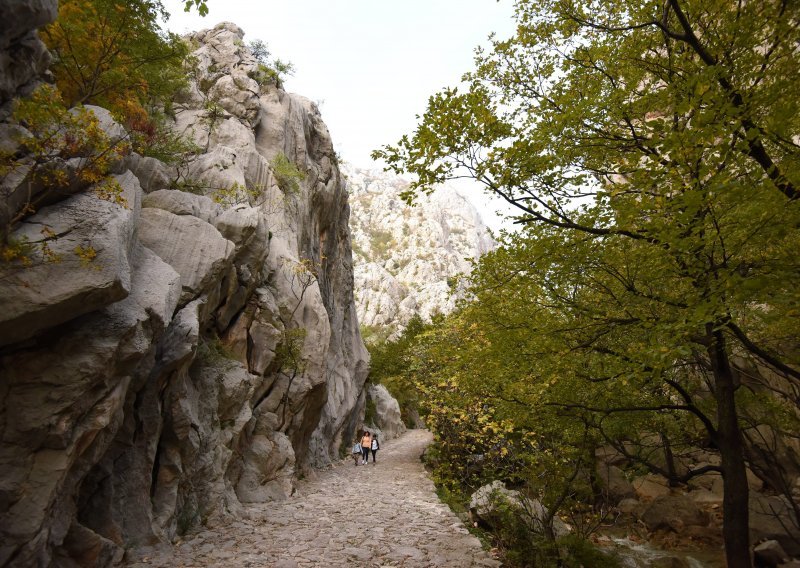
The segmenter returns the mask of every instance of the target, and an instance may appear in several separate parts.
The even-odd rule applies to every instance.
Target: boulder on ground
[[[764,540],[777,540],[790,556],[800,556],[800,531],[798,531],[798,524],[791,508],[784,497],[774,496],[767,496],[751,491],[749,505],[750,538],[752,543]]]
[[[706,489],[697,489],[688,493],[688,495],[697,503],[703,505],[722,505],[723,501],[723,496]]]
[[[609,445],[605,446],[601,446],[595,450],[595,457],[598,462],[603,464],[614,465],[619,467],[623,467],[627,464],[629,464],[629,460],[621,453],[616,449]]]
[[[637,514],[641,510],[643,506],[641,502],[636,499],[632,498],[625,498],[620,501],[617,505],[617,510],[622,513],[627,514]]]
[[[406,431],[406,427],[401,418],[399,403],[389,392],[387,388],[383,385],[370,385],[368,389],[368,397],[375,405],[375,414],[374,425],[381,430],[384,439],[389,440],[398,437]]]
[[[644,501],[651,501],[662,496],[668,495],[670,491],[667,480],[660,476],[649,474],[632,480],[632,485],[638,498]]]
[[[600,463],[597,468],[597,473],[600,481],[611,502],[616,503],[624,499],[636,497],[636,492],[632,484],[626,477],[624,472],[617,466]]]
[[[491,526],[497,522],[498,506],[504,503],[511,506],[519,513],[520,517],[532,531],[541,533],[543,524],[547,521],[548,511],[539,500],[524,497],[517,491],[507,489],[502,481],[496,480],[490,484],[482,486],[470,497],[470,515],[476,521],[482,521]],[[571,528],[556,515],[552,520],[555,537],[565,536],[571,532]]]
[[[776,567],[784,563],[789,561],[789,557],[781,546],[779,542],[775,540],[767,540],[755,546],[753,550],[755,563],[759,566],[766,567]]]
[[[679,533],[689,526],[706,526],[709,520],[707,514],[691,499],[685,495],[663,495],[656,498],[642,514],[642,520],[650,531],[663,530],[668,530]]]

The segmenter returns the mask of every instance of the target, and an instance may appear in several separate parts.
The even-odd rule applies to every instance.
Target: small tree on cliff
[[[183,66],[189,48],[177,35],[162,30],[159,23],[169,16],[160,1],[138,0],[122,2],[115,0],[61,0],[57,20],[43,29],[41,35],[54,56],[52,68],[58,89],[67,105],[94,104],[108,108],[130,133],[136,150],[146,153],[176,144],[173,136],[160,123],[163,106],[170,106],[173,95],[186,86],[186,73]]]
[[[571,326],[570,349],[592,358],[588,379],[603,380],[609,389],[629,377],[621,368],[636,368],[659,383],[674,405],[692,414],[699,395],[689,373],[663,373],[666,364],[654,365],[653,350],[667,349],[665,361],[692,360],[710,398],[702,416],[695,414],[720,452],[724,486],[724,534],[730,567],[749,567],[748,494],[740,416],[743,368],[735,360],[747,358],[796,385],[800,379],[796,354],[798,291],[791,283],[796,277],[800,216],[797,185],[800,181],[800,99],[791,95],[800,64],[796,49],[800,36],[800,4],[778,0],[732,4],[724,0],[600,0],[521,0],[517,4],[518,33],[509,41],[497,41],[490,53],[479,52],[465,93],[452,88],[432,97],[415,135],[376,153],[394,169],[418,175],[409,192],[458,176],[470,176],[519,209],[518,223],[536,228],[520,247],[538,247],[536,258],[552,254],[559,262],[533,262],[520,274],[552,285],[547,295]],[[658,413],[661,406],[642,401],[640,411]],[[583,269],[595,260],[592,277]],[[584,400],[582,411],[598,410]]]

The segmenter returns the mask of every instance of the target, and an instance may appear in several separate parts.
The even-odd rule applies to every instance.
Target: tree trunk
[[[752,568],[749,538],[749,499],[742,436],[739,426],[735,397],[736,386],[725,345],[725,338],[720,331],[712,331],[710,324],[708,331],[713,340],[708,348],[714,379],[718,427],[716,441],[720,453],[724,492],[723,503],[723,535],[728,568]]]
[[[671,447],[669,438],[663,433],[660,435],[664,452],[666,468],[668,475],[668,482],[670,487],[674,487],[678,486],[678,482],[676,481],[677,473],[675,466],[674,456]]]

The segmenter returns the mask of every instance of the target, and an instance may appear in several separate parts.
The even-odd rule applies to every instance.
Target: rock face
[[[492,248],[494,244],[476,209],[454,187],[444,186],[429,196],[421,195],[413,208],[399,197],[409,184],[400,178],[384,173],[347,167],[343,170],[347,178],[352,208],[351,228],[352,228],[358,315],[362,325],[401,331],[416,313],[427,321],[433,314],[451,312],[459,295],[457,275],[471,272],[470,262]]]
[[[375,405],[375,418],[370,430],[381,432],[381,439],[390,440],[398,437],[408,430],[402,420],[398,401],[390,394],[387,388],[383,385],[370,385],[367,390],[368,399]]]
[[[51,60],[50,55],[42,41],[38,37],[36,29],[55,20],[58,9],[58,0],[3,0],[0,4],[0,21],[4,22],[0,30],[0,120],[10,113],[9,101],[16,95],[29,93],[38,82],[40,75],[45,72]]]
[[[337,460],[341,443],[352,440],[364,408],[368,355],[360,337],[354,300],[348,198],[327,130],[314,103],[269,84],[260,85],[248,75],[258,64],[242,43],[243,31],[231,23],[191,35],[197,61],[192,88],[176,97],[175,129],[194,139],[205,151],[176,167],[134,154],[117,168],[126,203],[111,203],[87,191],[41,209],[16,229],[16,238],[50,225],[59,236],[52,245],[63,248],[63,261],[10,270],[1,275],[0,394],[0,566],[105,566],[119,561],[126,547],[170,540],[198,522],[212,527],[238,512],[242,503],[282,499],[291,493],[296,473]],[[274,164],[283,155],[297,172],[295,187]],[[78,244],[93,246],[98,255],[89,259],[70,256]]]

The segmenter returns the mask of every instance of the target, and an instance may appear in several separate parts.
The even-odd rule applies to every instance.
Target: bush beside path
[[[197,567],[209,566],[297,568],[323,566],[498,567],[502,564],[481,548],[480,540],[470,534],[455,514],[438,499],[432,482],[423,468],[420,457],[433,436],[426,430],[412,430],[397,439],[382,443],[376,464],[354,466],[349,458],[307,480],[299,482],[296,493],[287,501],[248,506],[246,517],[223,526],[208,528],[187,535],[183,542],[174,546],[131,551],[128,566]]]

